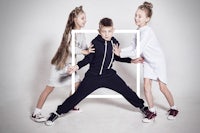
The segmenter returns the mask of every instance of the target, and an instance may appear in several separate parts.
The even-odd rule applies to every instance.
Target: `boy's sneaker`
[[[47,118],[45,117],[40,113],[36,114],[35,115],[33,114],[31,115],[31,119],[36,122],[43,122],[47,120]]]
[[[149,123],[153,121],[154,119],[155,121],[155,117],[158,115],[154,112],[152,112],[148,110],[146,113],[146,115],[144,119],[142,121],[145,123]]]
[[[147,106],[143,106],[145,107],[140,108],[141,112],[146,116],[149,110]]]
[[[171,109],[167,112],[169,112],[169,114],[167,118],[170,120],[174,120],[175,119],[177,114],[178,114],[179,111],[175,109]]]
[[[57,114],[53,113],[51,113],[49,118],[48,119],[45,123],[45,125],[50,126],[52,126],[53,125],[55,120],[59,117]]]

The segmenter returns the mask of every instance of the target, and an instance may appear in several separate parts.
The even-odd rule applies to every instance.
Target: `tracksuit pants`
[[[140,108],[144,107],[144,101],[138,97],[134,91],[128,87],[124,81],[123,81],[116,73],[111,75],[105,76],[102,75],[98,76],[86,75],[82,82],[80,84],[78,88],[73,95],[72,95],[65,100],[62,104],[63,105],[59,105],[56,112],[60,115],[66,113],[72,109],[80,102],[91,93],[99,88],[104,87],[112,90],[115,91],[120,94],[131,104],[136,107]]]

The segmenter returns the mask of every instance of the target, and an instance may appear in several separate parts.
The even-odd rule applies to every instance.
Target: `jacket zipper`
[[[110,63],[108,67],[109,70],[110,68],[114,57],[114,53],[112,51],[112,57]],[[112,40],[111,41],[112,46],[114,46],[114,44]]]
[[[99,75],[101,75],[103,70],[103,68],[105,61],[107,50],[107,41],[105,41],[105,45],[104,56],[101,67]]]

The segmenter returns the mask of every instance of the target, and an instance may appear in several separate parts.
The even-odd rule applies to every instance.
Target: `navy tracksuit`
[[[118,44],[118,42],[113,36],[111,40],[112,41],[106,41],[99,35],[94,39],[92,41],[92,45],[93,43],[95,49],[95,53],[92,53],[86,56],[83,60],[78,62],[79,69],[88,64],[90,64],[89,70],[87,71],[83,80],[80,84],[77,90],[75,93],[65,100],[62,105],[59,105],[56,112],[59,114],[67,113],[69,111],[75,106],[82,100],[98,88],[103,87],[110,89],[119,93],[134,106],[140,108],[144,107],[143,102],[144,104],[144,101],[138,97],[134,91],[128,87],[124,81],[117,75],[116,71],[112,69],[112,64],[114,60],[124,62],[130,63],[131,62],[131,58],[121,58],[118,56],[114,55],[113,50],[113,46],[111,45]]]

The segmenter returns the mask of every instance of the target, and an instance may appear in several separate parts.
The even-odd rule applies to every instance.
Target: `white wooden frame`
[[[71,45],[72,49],[72,66],[76,65],[75,64],[75,34],[78,33],[97,33],[98,35],[98,30],[72,30],[72,41]],[[140,43],[139,45],[140,41],[139,42],[140,38],[140,34],[139,30],[115,30],[114,34],[115,33],[136,33],[137,37],[137,57],[141,56],[140,55]],[[137,76],[136,81],[137,79],[136,84],[137,84],[136,87],[136,92],[139,97],[140,97],[140,64],[138,63],[136,67],[137,71],[136,78]],[[119,95],[94,95],[90,94],[90,95],[86,97],[89,98],[122,98],[122,95],[118,94]],[[72,76],[72,86],[71,84],[72,93],[76,92],[75,91],[75,73],[73,73]]]

